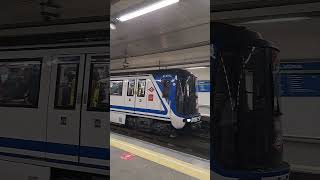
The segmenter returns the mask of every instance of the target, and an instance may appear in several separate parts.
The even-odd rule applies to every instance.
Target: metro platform
[[[116,180],[130,179],[131,180],[148,180],[152,179],[159,180],[194,180],[198,179],[203,180],[210,180],[210,161],[184,153],[173,150],[140,140],[122,135],[118,134],[112,133],[110,134],[111,156],[111,179]]]

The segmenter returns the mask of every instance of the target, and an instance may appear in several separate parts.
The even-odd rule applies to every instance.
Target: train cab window
[[[134,96],[135,84],[135,80],[129,80],[128,82],[128,86],[127,90],[128,88],[127,92],[127,96]]]
[[[77,89],[78,73],[79,65],[77,64],[73,64],[69,63],[67,64],[60,64],[58,65],[57,76],[56,87],[55,104],[55,108],[60,109],[73,109],[75,108]]]
[[[39,91],[40,87],[41,69],[41,61],[37,60],[33,61],[35,59],[28,61],[12,60],[12,62],[0,62],[0,106],[5,107],[18,107],[37,108],[38,106]]]
[[[122,96],[123,82],[122,80],[113,80],[112,82],[111,80],[110,87],[110,95],[118,96]]]
[[[94,63],[92,64],[91,64],[89,88],[89,93],[88,102],[89,102],[88,106],[88,110],[97,111],[108,111],[109,107],[109,96],[108,92],[110,84],[109,77],[109,65],[105,63]]]
[[[254,100],[253,95],[254,97],[253,93],[254,89],[254,76],[253,72],[248,70],[249,69],[245,69],[245,85],[246,89],[245,93],[246,91],[247,104],[248,110],[252,111],[253,109]]]
[[[137,97],[145,97],[146,82],[145,78],[144,80],[138,80],[138,88]]]
[[[163,88],[162,93],[162,97],[167,99],[169,97],[170,85],[170,81],[168,80],[162,80],[161,83],[162,81]]]

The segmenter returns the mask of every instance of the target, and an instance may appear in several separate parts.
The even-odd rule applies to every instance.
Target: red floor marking
[[[123,153],[120,157],[121,159],[126,160],[132,160],[133,159],[135,155],[128,152]]]

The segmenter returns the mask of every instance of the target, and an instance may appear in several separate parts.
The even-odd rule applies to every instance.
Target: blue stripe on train
[[[148,113],[158,114],[162,115],[166,115],[167,113],[167,111],[156,110],[150,109],[136,108],[132,107],[120,106],[115,105],[111,105],[111,108],[116,109],[125,110],[134,111]]]
[[[80,156],[83,157],[92,158],[96,159],[109,160],[110,158],[110,153],[109,149],[103,148],[92,147],[84,146],[80,146]]]
[[[19,149],[35,151],[50,153],[66,155],[75,156],[85,157],[89,158],[105,160],[109,160],[110,158],[110,150],[106,148],[91,147],[85,146],[80,146],[67,144],[63,144],[47,142],[39,141],[27,140],[10,138],[0,137],[0,147],[12,148]]]
[[[40,145],[46,147],[45,152],[49,153],[60,154],[74,156],[78,156],[78,150],[79,146],[66,144],[52,143],[45,143]]]

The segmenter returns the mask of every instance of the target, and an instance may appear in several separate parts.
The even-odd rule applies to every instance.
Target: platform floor
[[[125,179],[132,180],[195,180],[197,179],[206,180],[210,180],[209,161],[196,157],[156,145],[133,138],[117,134],[112,133],[111,136],[111,180],[121,180]]]
[[[138,156],[134,156],[131,160],[125,160],[120,157],[127,152],[116,148],[111,148],[111,179],[114,180],[171,180],[194,180],[196,179],[189,176],[176,171],[148,160],[142,158]]]

